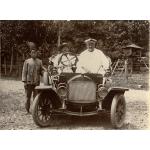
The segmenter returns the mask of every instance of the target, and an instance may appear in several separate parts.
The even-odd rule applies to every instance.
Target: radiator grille
[[[85,101],[87,102],[88,100],[89,104],[91,102],[95,102],[96,100],[96,86],[94,82],[90,81],[73,81],[69,83],[69,93],[68,97],[70,101],[75,101],[80,103],[84,103]]]

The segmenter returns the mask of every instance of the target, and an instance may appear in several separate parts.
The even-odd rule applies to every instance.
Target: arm
[[[109,67],[109,61],[103,52],[99,51],[99,54],[97,54],[98,57],[97,58],[99,64],[98,68],[97,73],[103,74],[104,75]],[[98,56],[98,55],[99,55],[100,56]]]
[[[22,75],[22,82],[26,82],[25,83],[27,82],[27,77],[28,69],[28,65],[27,61],[25,61],[23,66]]]
[[[47,71],[47,70],[43,65],[42,61],[41,59],[40,68],[40,75],[42,76],[45,71]]]
[[[109,58],[107,58],[104,54],[103,58],[104,56],[103,61],[103,63],[104,75],[105,76],[107,77],[110,76],[110,62]]]
[[[103,67],[105,70],[109,69],[109,61],[107,57],[103,54],[102,63]]]

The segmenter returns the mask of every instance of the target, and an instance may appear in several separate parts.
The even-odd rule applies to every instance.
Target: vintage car
[[[76,63],[78,59],[75,54],[70,54],[75,57],[71,57],[75,60],[73,65],[67,56],[68,61],[66,62],[62,61],[62,57],[66,57],[68,53],[63,53],[60,59],[59,63],[62,64],[61,69],[69,66],[72,70],[72,72],[63,72],[57,73],[60,68],[56,68],[50,65],[48,71],[44,73],[43,80],[44,84],[36,87],[38,93],[34,100],[33,105],[32,114],[35,124],[41,127],[45,127],[50,126],[53,116],[57,113],[64,113],[70,115],[80,116],[80,117],[84,116],[97,115],[101,113],[107,111],[110,116],[110,121],[113,128],[122,128],[125,119],[126,109],[126,104],[124,94],[128,89],[126,88],[115,87],[111,87],[109,74],[104,76],[100,74],[87,73],[81,74],[83,73],[76,73]]]

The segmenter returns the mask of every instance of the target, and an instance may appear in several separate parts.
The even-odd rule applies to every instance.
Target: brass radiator
[[[96,101],[96,84],[94,82],[90,81],[73,81],[69,83],[68,90],[68,100],[72,102],[83,103],[91,103]]]

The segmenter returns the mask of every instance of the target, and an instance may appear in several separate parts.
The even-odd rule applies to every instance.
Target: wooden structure
[[[112,75],[116,74],[122,76],[124,73],[124,75],[127,74],[127,76],[133,75],[132,74],[132,72],[136,72],[149,70],[149,58],[146,54],[143,48],[137,45],[133,44],[129,45],[123,48],[123,56],[122,58],[117,60],[117,61],[113,63],[112,68]]]
[[[128,67],[128,59],[118,59],[117,61],[113,63],[112,68],[112,70],[111,75],[124,76],[125,77],[125,81],[127,84],[128,80],[128,77],[131,76],[132,73],[130,67]]]
[[[137,71],[137,72],[141,71],[141,68],[145,67],[145,69],[147,69],[149,65],[148,66],[148,62],[145,62],[142,56],[143,56],[144,49],[141,47],[137,45],[133,44],[129,45],[124,48],[123,49],[124,55],[126,59],[127,57],[128,61],[128,67],[131,68],[131,72],[134,71],[134,72]]]

